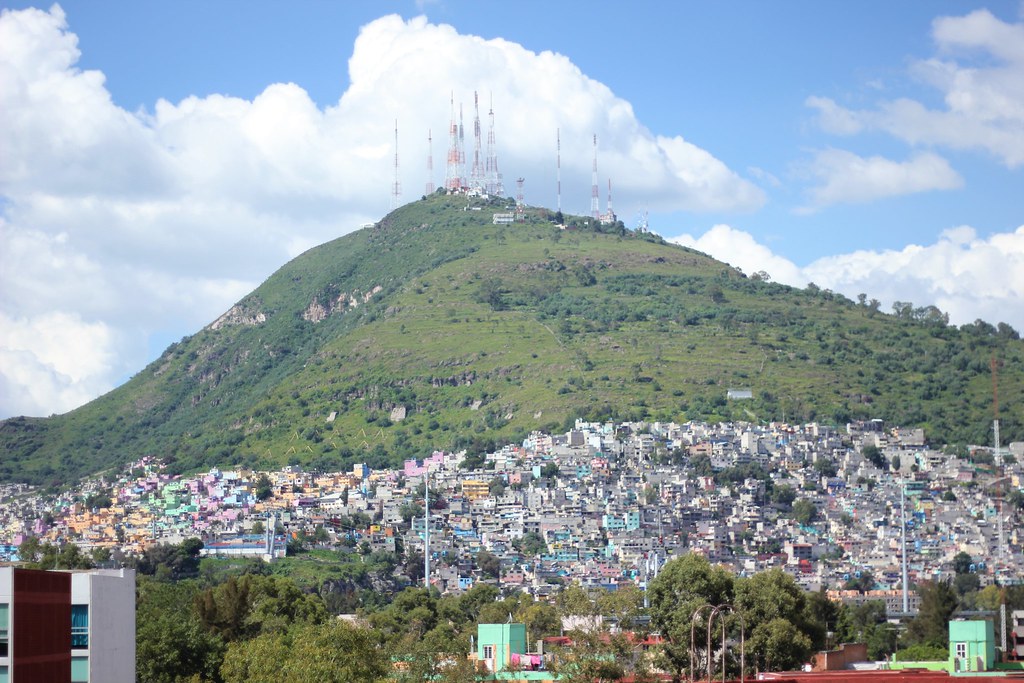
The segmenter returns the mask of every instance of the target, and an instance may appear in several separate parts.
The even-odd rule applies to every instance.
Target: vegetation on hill
[[[1011,327],[978,322],[957,329],[936,308],[900,302],[889,315],[864,296],[857,302],[810,284],[803,290],[772,283],[765,273],[748,276],[703,254],[615,226],[592,226],[589,219],[568,217],[569,229],[557,228],[549,211],[530,208],[523,224],[493,225],[491,213],[505,210],[505,203],[438,194],[400,208],[374,225],[310,250],[288,263],[217,321],[175,344],[123,386],[68,414],[47,418],[11,418],[0,423],[0,479],[59,484],[152,454],[173,461],[180,471],[237,463],[266,470],[288,462],[335,470],[360,461],[383,467],[439,449],[469,449],[473,454],[536,429],[560,429],[574,419],[816,421],[840,424],[852,419],[881,417],[894,424],[923,427],[935,443],[989,444],[992,413],[992,359],[999,364],[999,395],[1002,406],[1020,406],[1024,398],[1024,344]],[[1024,439],[1019,409],[1002,411],[1003,441]],[[729,388],[750,388],[752,400],[728,401]]]

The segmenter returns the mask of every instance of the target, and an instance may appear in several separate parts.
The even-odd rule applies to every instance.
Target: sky
[[[477,93],[485,145],[492,107],[498,159],[509,195],[521,176],[527,205],[557,206],[556,139],[561,145],[561,207],[568,213],[589,214],[595,134],[602,212],[611,181],[614,211],[632,228],[646,211],[651,230],[751,273],[763,271],[774,281],[878,299],[887,312],[895,301],[938,306],[957,325],[980,319],[1024,330],[1024,4],[1017,2],[642,2],[336,2],[71,0],[52,5],[0,0],[0,417],[64,413],[116,387],[157,357],[168,344],[207,325],[292,257],[384,215],[390,209],[397,121],[401,202],[417,200],[427,188],[427,153],[433,154],[433,184],[443,185],[452,101],[471,132]]]

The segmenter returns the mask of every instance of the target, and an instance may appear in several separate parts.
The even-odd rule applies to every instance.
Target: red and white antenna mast
[[[428,128],[428,145],[427,168],[428,177],[425,188],[425,194],[428,196],[434,193],[435,189],[433,178],[432,140],[431,130]]]
[[[472,167],[470,175],[470,187],[474,190],[481,192],[485,191],[486,180],[481,157],[482,140],[481,127],[479,112],[478,93],[474,90],[474,146]]]
[[[445,188],[449,193],[454,192],[458,192],[461,188],[461,179],[459,168],[458,127],[456,122],[453,96],[452,94],[451,103],[450,138],[449,147],[447,157],[447,163],[445,184]]]
[[[598,183],[597,160],[597,138],[595,133],[593,136],[593,159],[592,182],[591,215],[596,220],[600,219],[599,208],[599,196]]]
[[[392,186],[391,210],[397,209],[399,205],[399,200],[401,192],[399,180],[399,168],[398,145],[398,127],[396,118],[395,123],[395,142],[394,165],[394,180]]]
[[[498,166],[495,137],[493,101],[493,96],[491,96],[491,102],[489,112],[489,131],[487,145],[486,174],[487,176],[487,194],[494,196],[503,196],[504,192],[501,175],[498,170]]]
[[[560,129],[556,129],[556,159],[557,199],[557,211],[561,214],[561,192],[560,169]]]

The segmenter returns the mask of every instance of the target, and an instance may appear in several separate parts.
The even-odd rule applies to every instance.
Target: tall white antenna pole
[[[391,210],[397,209],[399,204],[399,200],[401,192],[399,180],[399,167],[398,144],[398,127],[396,118],[395,123],[395,142],[394,165],[394,181],[392,185],[392,193]]]
[[[907,557],[906,532],[907,525],[906,521],[905,500],[905,482],[901,480],[901,495],[902,549],[902,593],[903,611],[904,615],[909,613],[908,576]]]
[[[430,527],[429,520],[429,466],[427,466],[424,476],[425,492],[425,537],[424,560],[424,586],[429,594],[430,584],[430,536],[429,531]]]

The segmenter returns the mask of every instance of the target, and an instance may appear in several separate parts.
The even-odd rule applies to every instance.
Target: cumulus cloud
[[[862,203],[882,198],[929,191],[957,189],[963,185],[963,180],[951,167],[945,159],[931,152],[914,153],[906,162],[899,162],[878,156],[865,158],[845,150],[829,149],[819,151],[803,170],[821,184],[809,190],[811,206],[801,208],[804,212],[839,203]]]
[[[774,281],[795,286],[806,284],[801,269],[789,260],[776,254],[768,247],[758,242],[751,234],[724,224],[717,224],[700,236],[686,234],[671,238],[671,242],[695,249],[738,268],[748,274],[766,272]]]
[[[47,414],[56,408],[77,406],[110,389],[112,384],[108,373],[117,352],[116,332],[102,322],[86,323],[77,315],[59,312],[42,314],[29,318],[11,318],[0,311],[0,412],[7,415],[20,412]]]
[[[652,210],[749,211],[765,203],[764,192],[709,153],[681,137],[656,137],[637,121],[630,105],[558,53],[529,51],[512,42],[461,35],[451,26],[387,16],[362,27],[348,63],[350,85],[335,105],[321,108],[296,83],[271,83],[252,101],[218,95],[155,102],[151,111],[127,112],[113,102],[101,72],[79,69],[80,48],[61,8],[0,12],[0,150],[0,315],[6,332],[0,341],[4,401],[0,414],[63,412],[108,389],[144,363],[149,337],[172,321],[188,333],[209,322],[291,256],[381,216],[390,204],[394,118],[399,118],[401,179],[405,200],[420,197],[426,184],[427,132],[432,131],[434,158],[443,160],[451,111],[450,92],[461,109],[471,151],[475,92],[479,92],[485,137],[492,100],[500,164],[507,178],[525,176],[527,202],[554,205],[554,132],[561,130],[563,204],[569,211],[589,211],[592,135],[598,134],[601,178],[613,177],[619,206],[649,206]],[[440,186],[445,171],[441,163],[432,180]]]
[[[980,150],[988,152],[1012,170],[1024,163],[1024,23],[1005,23],[983,8],[961,17],[940,17],[933,22],[932,33],[939,54],[932,58],[913,62],[910,73],[942,94],[945,107],[932,109],[915,100],[907,98],[880,101],[875,109],[854,110],[844,107],[830,98],[815,96],[807,98],[806,104],[817,111],[819,124],[827,131],[835,134],[850,135],[866,130],[881,130],[913,145],[934,145],[960,150]]]
[[[724,225],[716,225],[700,236],[682,235],[669,240],[702,251],[747,273],[766,271],[774,281],[802,288],[811,282],[853,298],[862,293],[881,302],[885,311],[896,301],[909,301],[918,307],[933,305],[949,314],[951,323],[959,325],[980,319],[991,322],[1005,322],[1024,332],[1024,225],[1013,231],[980,238],[971,226],[961,226],[943,232],[933,245],[908,245],[900,250],[865,250],[818,259],[804,267],[800,267],[761,244],[749,233]]]

